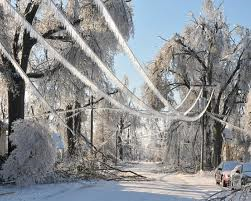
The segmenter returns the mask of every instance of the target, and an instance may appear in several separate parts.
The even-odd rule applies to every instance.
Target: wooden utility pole
[[[68,153],[70,156],[74,155],[75,151],[75,137],[77,137],[73,135],[71,131],[72,129],[74,132],[73,119],[73,111],[70,111],[74,108],[73,107],[72,105],[67,105],[66,109],[68,112],[66,114],[66,123],[68,127],[66,132],[67,132],[68,149]],[[71,129],[68,129],[69,128]]]
[[[118,148],[119,154],[120,161],[121,160],[123,160],[123,154],[122,139],[122,135],[124,128],[124,122],[122,117],[120,117],[120,130],[118,138],[118,144],[119,150]]]
[[[122,159],[123,161],[123,154],[122,139],[122,135],[124,128],[125,130],[123,119],[124,118],[120,117],[120,122],[118,127],[119,129],[120,130],[116,131],[116,158],[115,165],[117,165],[118,159],[118,154],[121,161]]]
[[[94,104],[96,104],[105,99],[103,98],[105,97],[103,97],[99,99],[94,102],[94,98],[92,94],[89,102],[89,103],[84,106],[89,106],[90,104],[91,108],[91,118],[90,133],[90,141],[93,146],[94,144],[94,131],[93,133],[94,129],[94,111],[95,107],[94,109]],[[114,92],[108,93],[108,95],[112,95],[117,93],[118,92],[117,88]]]
[[[178,163],[178,167],[180,167],[180,150],[181,152],[180,147],[181,149],[180,137],[178,133],[177,137],[178,135],[178,139],[177,146],[178,144],[177,148],[178,150],[177,151]]]
[[[203,171],[204,169],[204,142],[205,134],[204,129],[205,131],[204,126],[204,114],[201,119],[201,125],[202,135],[201,150],[200,166],[200,170]]]
[[[205,147],[204,149],[205,139],[205,132],[204,117],[205,117],[203,113],[203,115],[201,119],[201,127],[202,135],[201,150],[200,165],[200,170],[203,171],[204,169],[204,158],[205,152],[204,154]],[[205,106],[205,99],[204,99],[206,96],[205,88],[204,87],[206,86],[203,86],[203,90],[202,95],[203,95],[201,103],[201,108],[203,109]]]
[[[90,136],[91,140],[90,138],[91,144],[91,145],[95,145],[93,143],[93,136],[94,122],[94,116],[93,118],[94,114],[93,116],[94,110],[93,104],[94,106],[93,100],[93,96],[91,96],[90,104],[91,106],[91,129]]]
[[[118,131],[116,131],[116,141],[115,145],[116,144],[115,146],[116,150],[115,148],[116,151],[116,155],[115,164],[117,167],[118,157]]]

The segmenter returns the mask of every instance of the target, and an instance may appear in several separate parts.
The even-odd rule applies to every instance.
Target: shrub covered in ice
[[[10,136],[10,139],[16,148],[10,155],[3,167],[2,173],[3,179],[8,180],[14,180],[17,185],[29,185],[34,183],[38,183],[42,182],[46,175],[53,170],[56,155],[56,151],[54,146],[50,135],[48,130],[44,126],[39,123],[35,121],[29,120],[17,120],[13,125],[13,132]]]

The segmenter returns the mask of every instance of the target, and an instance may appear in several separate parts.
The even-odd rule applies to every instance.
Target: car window
[[[243,172],[251,172],[251,163],[244,163],[243,166]]]
[[[222,169],[223,167],[223,162],[219,164],[221,165],[218,166],[218,170],[219,168]]]
[[[239,170],[240,171],[242,167],[241,165],[237,165],[233,170],[235,171]]]
[[[225,162],[223,166],[223,170],[226,171],[230,171],[234,169],[239,163],[236,161],[227,161],[229,162]]]

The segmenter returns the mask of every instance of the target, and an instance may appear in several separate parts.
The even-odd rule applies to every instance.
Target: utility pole
[[[118,149],[119,153],[119,156],[120,160],[123,160],[123,154],[122,139],[122,135],[124,128],[124,124],[123,119],[124,118],[120,117],[120,130],[118,138],[118,142],[119,150]]]
[[[204,114],[201,119],[201,125],[202,135],[201,150],[200,166],[200,170],[203,171],[204,169],[204,140],[205,136],[204,127]]]
[[[118,157],[118,131],[116,131],[116,144],[115,142],[116,146],[115,144],[116,151],[115,149],[116,152],[116,155],[115,164],[117,167]]]
[[[91,125],[89,126],[91,126],[90,130],[91,128],[91,132],[90,135],[91,133],[90,138],[92,139],[90,139],[92,147],[91,148],[92,152],[93,150],[93,144],[94,146],[93,141],[93,126],[94,128],[93,124],[94,126],[93,110],[94,110],[93,105],[94,104],[93,101],[93,93],[92,93],[90,102],[91,110]],[[92,67],[91,74],[91,80],[93,80],[93,76],[94,74],[93,69]]]
[[[130,144],[130,127],[128,127],[127,132],[128,130],[127,135],[127,143]]]
[[[178,137],[178,139],[177,146],[178,144],[177,148],[178,150],[177,151],[178,163],[178,167],[180,167],[180,153],[181,149],[180,151],[181,146],[180,139],[179,133],[177,137]]]
[[[200,165],[200,170],[203,171],[204,169],[204,153],[205,147],[204,149],[205,139],[205,132],[204,117],[204,113],[201,119],[201,127],[202,135],[201,150]],[[201,108],[204,108],[205,106],[205,99],[206,95],[204,86],[203,85],[203,90],[202,95],[203,95],[201,103]]]
[[[116,131],[116,156],[115,165],[117,165],[118,159],[118,153],[120,157],[121,160],[123,156],[122,155],[122,138],[121,140],[123,130],[124,128],[123,120],[121,116],[120,118],[120,123],[118,127],[119,129],[120,130]]]
[[[94,125],[93,127],[94,123],[93,112],[94,112],[93,103],[93,96],[92,94],[90,102],[91,108],[91,130],[90,134],[92,134],[90,136],[91,140],[90,138],[91,144],[92,146],[93,144],[93,129]]]

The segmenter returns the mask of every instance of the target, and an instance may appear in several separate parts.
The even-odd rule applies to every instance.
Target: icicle
[[[175,107],[175,110],[178,110],[184,103],[189,96],[193,89],[193,87],[191,87],[186,95],[179,105]]]
[[[50,7],[54,13],[57,19],[61,22],[63,26],[66,30],[71,36],[80,46],[81,48],[92,61],[97,64],[98,67],[106,74],[108,78],[112,80],[113,84],[114,82],[120,90],[130,98],[136,102],[139,106],[145,108],[145,109],[150,111],[151,113],[159,116],[163,116],[163,115],[149,107],[129,90],[111,71],[101,60],[95,53],[88,45],[66,17],[57,7],[53,1],[51,0],[45,0],[46,2]]]
[[[186,115],[193,109],[200,98],[202,94],[203,90],[203,88],[202,88],[199,93],[199,94],[194,102],[190,108],[184,112],[184,115]]]
[[[150,88],[154,93],[169,110],[174,111],[176,111],[174,109],[168,101],[163,97],[159,91],[154,85],[149,78],[144,70],[144,69],[132,51],[129,47],[123,36],[119,30],[117,26],[106,8],[104,4],[101,0],[93,0],[94,2],[97,6],[99,10],[103,15],[106,21],[108,26],[110,29],[114,34],[120,45],[126,54],[127,54],[133,65],[143,78],[144,80]]]

